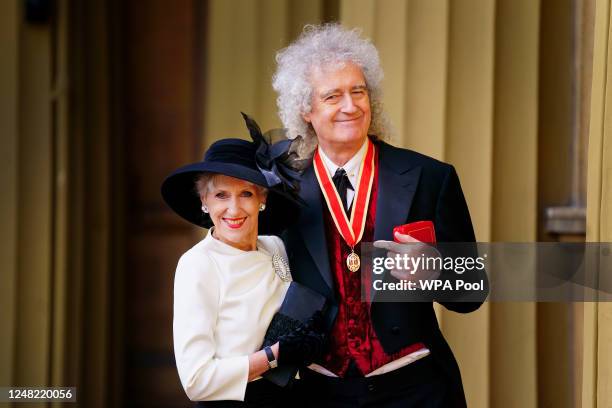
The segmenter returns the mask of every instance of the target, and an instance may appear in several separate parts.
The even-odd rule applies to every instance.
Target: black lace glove
[[[310,364],[324,353],[327,338],[324,327],[324,320],[321,312],[317,312],[305,323],[298,323],[291,331],[287,332],[278,338],[279,344],[279,365],[291,364],[301,366],[305,366]],[[292,319],[292,325],[297,322]]]

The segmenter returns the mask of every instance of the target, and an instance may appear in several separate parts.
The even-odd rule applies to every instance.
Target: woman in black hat
[[[176,269],[174,295],[174,345],[176,362],[181,382],[189,398],[206,406],[284,406],[291,397],[291,389],[278,387],[260,376],[279,363],[301,365],[309,362],[322,344],[322,334],[309,326],[291,330],[276,343],[261,350],[266,330],[281,305],[291,279],[283,242],[276,236],[258,235],[278,233],[296,216],[300,203],[297,193],[297,174],[285,164],[289,141],[268,145],[255,122],[243,114],[253,140],[223,139],[210,146],[203,161],[182,167],[171,174],[162,184],[162,194],[167,204],[183,218],[199,226],[210,229],[207,236],[182,256]]]

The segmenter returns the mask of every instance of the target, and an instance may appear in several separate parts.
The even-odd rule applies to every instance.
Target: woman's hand
[[[279,348],[279,353],[277,357],[279,364],[295,364],[301,366],[307,366],[322,355],[325,349],[327,337],[324,329],[323,316],[321,312],[316,312],[315,315],[304,324],[299,325],[296,329],[280,337],[278,342]]]
[[[313,361],[322,355],[326,342],[326,335],[324,330],[323,317],[321,313],[317,312],[310,320],[294,329],[285,335],[280,336],[279,340],[270,346],[276,360],[281,364],[293,364],[301,366],[309,365]],[[264,350],[260,350],[249,355],[249,366],[248,381],[251,381],[260,376],[270,369],[267,356]]]

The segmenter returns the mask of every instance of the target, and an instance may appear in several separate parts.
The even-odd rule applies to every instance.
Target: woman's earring
[[[265,203],[261,203],[259,206],[259,211],[262,212],[265,210],[266,206],[266,204]]]
[[[208,213],[209,211],[208,212],[208,207],[204,205],[204,206],[201,207],[201,208],[204,213]]]

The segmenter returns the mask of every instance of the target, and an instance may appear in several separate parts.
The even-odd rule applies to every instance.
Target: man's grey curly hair
[[[309,80],[312,69],[337,65],[340,67],[349,61],[360,67],[364,75],[369,94],[372,118],[369,133],[381,138],[387,137],[387,120],[383,113],[382,98],[382,84],[383,74],[377,49],[369,40],[360,37],[361,29],[346,29],[336,23],[321,25],[306,25],[298,39],[290,45],[277,53],[276,58],[278,66],[272,82],[273,88],[278,94],[277,102],[280,118],[287,131],[287,138],[294,139],[299,135],[303,137],[303,145],[298,147],[298,154],[303,157],[312,154],[317,140],[312,126],[303,119],[302,114],[311,112],[312,87]]]

